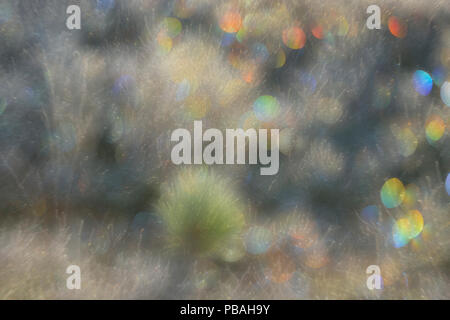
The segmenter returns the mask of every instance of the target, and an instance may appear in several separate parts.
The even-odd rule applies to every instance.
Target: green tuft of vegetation
[[[172,185],[164,192],[158,206],[159,211],[167,229],[169,243],[171,248],[183,251],[188,254],[192,254],[200,256],[220,254],[232,242],[239,237],[245,222],[243,212],[243,207],[226,180],[205,169],[198,170],[188,170],[179,174]]]

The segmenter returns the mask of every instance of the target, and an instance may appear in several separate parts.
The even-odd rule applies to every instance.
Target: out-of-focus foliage
[[[229,181],[219,177],[207,170],[194,171],[188,170],[180,173],[171,187],[163,193],[158,209],[162,216],[163,221],[167,229],[170,245],[185,250],[194,255],[203,255],[220,254],[239,237],[244,225],[244,208],[235,195],[231,192]]]
[[[66,30],[68,0],[0,0],[0,298],[124,298],[355,299],[449,299],[450,123],[450,5],[448,0],[381,0],[381,30],[369,30],[365,25],[371,0],[223,0],[80,0],[82,30]],[[171,161],[171,132],[179,127],[192,130],[193,120],[203,120],[203,128],[280,128],[280,170],[276,176],[260,176],[258,165],[216,165],[203,169],[175,166]],[[66,266],[77,263],[82,269],[82,291],[65,289]],[[381,290],[367,290],[366,267],[379,264],[384,285]]]

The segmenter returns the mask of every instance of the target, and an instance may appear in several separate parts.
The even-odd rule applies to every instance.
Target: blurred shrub
[[[164,192],[159,203],[159,211],[167,228],[169,245],[173,249],[177,249],[189,254],[193,254],[202,256],[218,254],[231,242],[238,237],[244,225],[243,208],[229,186],[229,182],[216,175],[208,170],[202,169],[200,170],[188,170],[179,174],[171,187]]]

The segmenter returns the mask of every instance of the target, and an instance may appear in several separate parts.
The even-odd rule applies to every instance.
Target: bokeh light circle
[[[180,34],[182,30],[182,26],[181,21],[176,18],[172,17],[168,17],[163,20],[162,25],[162,29],[168,37],[174,38]]]
[[[254,103],[253,108],[255,115],[260,121],[269,121],[275,118],[279,114],[280,110],[280,106],[276,98],[272,96],[268,95],[264,95],[259,97]]]
[[[224,14],[220,20],[220,27],[224,32],[231,33],[235,33],[239,31],[242,25],[242,18],[238,11],[229,11]]]
[[[422,70],[418,70],[414,73],[413,77],[413,81],[414,89],[420,94],[424,96],[426,96],[431,92],[433,85],[433,81],[431,76],[426,72]]]
[[[410,239],[412,239],[416,237],[422,232],[424,225],[424,220],[422,214],[417,210],[410,210],[407,215],[407,218],[409,222],[409,226],[408,235]]]
[[[404,38],[407,34],[407,26],[405,22],[404,22],[400,19],[397,17],[393,16],[389,18],[388,23],[388,27],[390,31],[395,37],[400,38]]]
[[[417,237],[422,231],[424,227],[424,220],[422,214],[417,210],[409,210],[406,216],[399,219],[394,223],[393,230],[393,236],[394,246],[398,248],[406,245],[411,240]]]
[[[393,229],[393,237],[394,245],[397,249],[398,248],[402,247],[408,244],[409,240],[407,236],[407,231],[409,227],[409,223],[408,219],[404,218],[402,218],[397,220],[394,224]]]
[[[286,61],[286,56],[283,50],[283,49],[279,48],[281,49],[277,52],[275,59],[275,68],[279,68],[283,67]]]
[[[441,98],[445,105],[449,106],[450,108],[450,82],[446,81],[445,81],[441,87],[440,94]]]
[[[441,139],[444,134],[445,130],[445,124],[442,118],[436,115],[432,115],[434,116],[429,117],[426,123],[426,129],[425,127],[426,135],[427,139],[432,142],[435,142]]]
[[[164,53],[169,53],[173,47],[174,42],[174,38],[175,38],[181,33],[182,29],[182,25],[180,21],[176,18],[172,17],[165,17],[161,23],[159,32],[158,33],[156,39],[160,49]]]
[[[394,208],[398,206],[402,203],[405,196],[405,188],[403,184],[399,179],[395,178],[391,178],[384,183],[380,192],[381,200],[386,208]]]
[[[242,43],[247,39],[249,35],[248,34],[247,28],[243,25],[236,34],[235,36],[237,40],[241,43]]]
[[[324,32],[323,27],[319,24],[317,24],[312,27],[311,32],[315,38],[319,39],[323,39],[324,37]]]
[[[224,33],[222,37],[221,45],[225,47],[227,47],[233,44],[236,38],[236,34],[232,33]]]
[[[156,39],[158,44],[161,51],[166,53],[170,52],[173,46],[173,41],[163,30],[159,32]]]
[[[306,42],[306,36],[304,32],[301,28],[297,27],[290,27],[292,28],[285,29],[282,34],[282,38],[283,42],[288,48],[293,49],[299,49],[303,48]]]
[[[447,194],[450,196],[450,172],[447,176],[445,183],[445,186]]]

